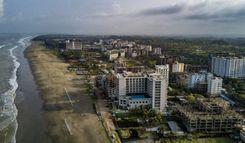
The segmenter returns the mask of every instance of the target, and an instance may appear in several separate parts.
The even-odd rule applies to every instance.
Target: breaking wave
[[[19,47],[25,48],[26,47],[30,45],[30,37],[26,37],[19,40],[17,45],[10,49],[9,48],[10,57],[11,57],[14,64],[14,67],[12,71],[12,74],[9,80],[10,89],[4,93],[0,96],[0,131],[4,129],[10,125],[12,123],[14,123],[15,127],[14,133],[12,139],[11,137],[11,142],[14,143],[16,142],[15,138],[18,126],[17,120],[16,119],[18,112],[14,102],[16,94],[16,91],[18,87],[17,78],[17,71],[20,65],[17,58],[14,53],[14,50]]]

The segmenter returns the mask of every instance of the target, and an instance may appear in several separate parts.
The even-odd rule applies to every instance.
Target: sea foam
[[[16,142],[15,136],[17,131],[18,125],[16,118],[18,113],[18,111],[14,103],[16,93],[15,93],[18,87],[17,78],[17,71],[20,65],[20,64],[18,61],[18,60],[13,51],[17,48],[20,47],[24,48],[30,45],[30,41],[31,37],[25,37],[27,38],[23,38],[18,41],[18,45],[14,46],[13,48],[9,49],[10,57],[12,58],[14,65],[14,66],[11,77],[9,80],[9,84],[11,88],[2,95],[0,97],[0,101],[1,101],[3,105],[1,114],[0,115],[1,119],[0,124],[0,131],[4,129],[10,125],[12,123],[16,124],[15,125],[15,128],[13,136],[11,139],[11,142],[14,143]]]
[[[0,49],[1,49],[6,46],[4,45],[0,45]]]

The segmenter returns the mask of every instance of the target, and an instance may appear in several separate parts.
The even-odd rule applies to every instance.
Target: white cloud
[[[62,32],[65,30],[74,32],[101,34],[108,34],[112,33],[125,34],[172,34],[185,33],[189,34],[208,33],[228,33],[230,29],[237,33],[245,33],[245,29],[243,25],[245,24],[245,0],[41,0],[43,1],[35,0],[10,0],[8,1],[0,0],[0,22],[0,32],[8,29],[4,27],[9,27],[10,31],[14,29],[13,26],[17,26],[16,30],[23,29],[30,29],[41,32],[46,31]],[[4,1],[5,5],[3,8],[3,2]]]
[[[4,0],[0,0],[0,16],[1,18],[4,14]]]

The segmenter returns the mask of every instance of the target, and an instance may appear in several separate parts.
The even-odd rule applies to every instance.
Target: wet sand
[[[46,133],[44,120],[42,114],[43,113],[42,106],[42,101],[39,95],[39,92],[36,85],[29,65],[28,60],[24,57],[23,48],[18,55],[18,60],[21,64],[21,66],[19,67],[17,75],[18,75],[18,81],[19,87],[16,93],[16,98],[15,103],[17,107],[18,111],[17,122],[18,120],[18,128],[17,132],[16,141],[18,143],[48,143],[48,138],[45,133],[45,131]]]

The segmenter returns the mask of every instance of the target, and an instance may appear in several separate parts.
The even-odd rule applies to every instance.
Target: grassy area
[[[126,60],[127,67],[130,67],[139,66],[139,63],[137,61],[133,60]]]
[[[228,93],[231,97],[232,98],[239,102],[242,106],[244,106],[245,100],[245,80],[239,79],[232,79],[226,78],[228,79],[224,79],[224,86],[226,89]]]
[[[137,130],[139,138],[144,139],[144,138],[148,138],[150,136],[150,132],[146,132],[145,130]]]
[[[165,121],[162,114],[153,109],[152,109],[149,107],[139,107],[141,108],[137,108],[130,110],[126,113],[115,113],[115,116],[119,127],[139,127],[137,126],[150,127],[157,126],[165,122]]]
[[[118,120],[119,118],[124,119],[137,119],[143,116],[129,112],[126,113],[115,113],[115,116]]]
[[[130,131],[131,130],[126,129],[124,130],[119,130],[119,133],[122,138],[126,139],[130,137],[131,136]]]

